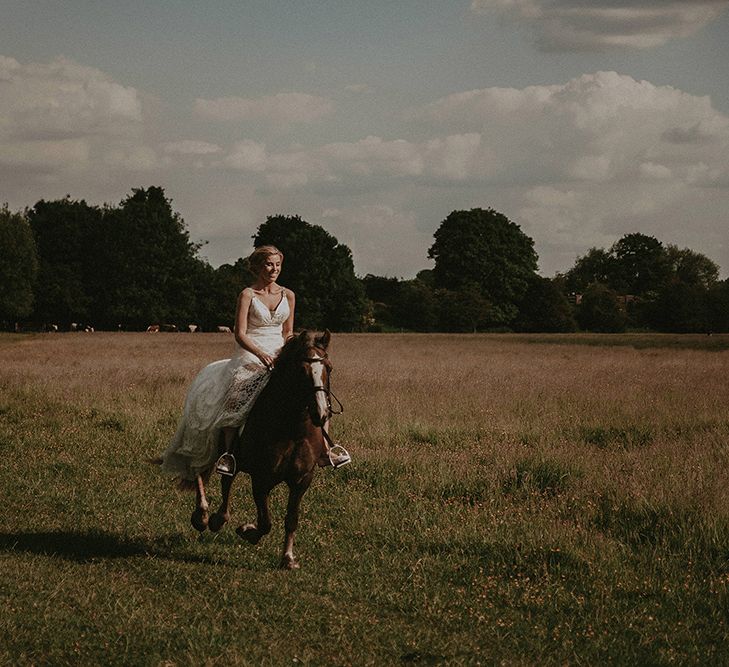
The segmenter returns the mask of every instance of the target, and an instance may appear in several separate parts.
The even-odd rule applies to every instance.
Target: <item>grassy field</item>
[[[285,492],[274,493],[274,532],[256,548],[242,542],[231,529],[200,536],[188,525],[194,498],[176,491],[145,459],[161,452],[172,435],[189,381],[206,362],[227,356],[233,341],[226,335],[98,334],[0,336],[0,663],[11,665],[111,664],[132,665],[729,664],[729,356],[727,336],[337,335],[333,343],[333,388],[347,408],[332,429],[355,456],[351,467],[321,473],[305,498],[297,542],[301,571],[278,572]],[[232,527],[254,517],[247,477],[236,481]],[[216,482],[210,486],[213,503],[220,499]]]

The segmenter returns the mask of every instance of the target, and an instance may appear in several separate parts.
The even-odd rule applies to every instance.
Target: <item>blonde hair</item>
[[[249,272],[257,278],[269,256],[278,255],[283,263],[284,255],[279,249],[272,245],[264,245],[255,249],[252,254],[248,257],[247,264]]]

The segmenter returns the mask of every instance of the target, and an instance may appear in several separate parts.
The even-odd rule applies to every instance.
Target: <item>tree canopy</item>
[[[441,224],[434,235],[435,240],[427,255],[436,261],[433,273],[435,286],[447,290],[477,289],[484,300],[490,304],[489,322],[496,326],[509,324],[518,313],[518,306],[537,268],[537,256],[532,239],[504,215],[493,210],[476,208],[469,211],[453,211]]]
[[[103,265],[97,268],[99,249],[96,240],[103,213],[100,208],[88,205],[84,200],[76,201],[68,197],[53,201],[40,200],[27,214],[34,234],[39,260],[38,286],[34,314],[36,321],[51,323],[65,323],[87,321],[94,309],[95,292],[99,280],[104,278]]]
[[[103,280],[103,302],[99,300],[97,312],[101,320],[108,326],[123,322],[135,327],[141,327],[150,322],[192,321],[196,314],[194,277],[198,272],[196,254],[199,246],[191,242],[183,220],[173,209],[162,188],[152,187],[145,189],[136,189],[116,207],[105,209],[97,258],[108,279]]]
[[[33,292],[38,268],[37,251],[31,228],[25,216],[19,213],[11,213],[5,204],[0,210],[0,322],[12,323],[29,315],[32,311],[34,296]]]
[[[519,312],[515,324],[517,330],[525,332],[547,332],[554,333],[575,331],[577,327],[571,305],[563,292],[555,281],[539,276],[534,276],[519,306]]]
[[[485,330],[572,331],[576,326],[595,331],[620,331],[627,327],[672,331],[729,331],[729,281],[719,279],[719,267],[705,255],[640,233],[625,234],[608,249],[592,248],[568,271],[550,280],[536,274],[537,258],[533,241],[518,226],[496,210],[480,209],[452,211],[438,227],[428,254],[436,263],[410,280],[372,275],[356,278],[351,251],[327,231],[296,216],[273,215],[260,225],[253,238],[255,246],[274,244],[285,253],[281,282],[297,292],[297,327],[382,331],[481,331]],[[100,328],[144,329],[151,323],[198,324],[205,330],[233,322],[237,294],[252,281],[245,258],[215,268],[198,255],[201,245],[191,241],[186,225],[161,187],[136,188],[117,205],[94,206],[68,196],[54,201],[41,200],[25,212],[11,213],[6,205],[0,209],[0,322],[9,327],[16,321],[32,325],[84,322]]]

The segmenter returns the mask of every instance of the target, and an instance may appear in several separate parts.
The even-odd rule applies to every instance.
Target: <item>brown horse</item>
[[[297,527],[301,500],[312,481],[317,465],[327,460],[324,427],[331,414],[328,388],[331,365],[327,353],[331,333],[303,331],[286,343],[277,358],[269,380],[254,404],[233,450],[237,464],[236,473],[241,470],[250,474],[253,496],[257,510],[257,521],[239,526],[235,532],[253,545],[272,530],[268,499],[272,489],[283,481],[290,488],[285,523],[285,541],[280,567],[295,570],[299,565],[293,553],[294,534]],[[221,476],[222,501],[218,511],[209,516],[204,483],[210,472],[197,477],[196,492],[196,508],[191,517],[192,524],[197,530],[218,532],[230,519],[230,492],[235,476]]]

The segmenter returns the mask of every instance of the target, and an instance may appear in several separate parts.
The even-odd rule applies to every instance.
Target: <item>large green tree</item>
[[[233,326],[238,295],[252,281],[244,259],[239,259],[233,264],[223,264],[216,269],[212,269],[209,265],[205,264],[205,275],[203,280],[196,280],[196,300],[199,323],[207,330],[219,325]]]
[[[8,324],[27,316],[32,312],[33,302],[33,290],[38,268],[36,247],[32,231],[26,217],[20,213],[12,213],[5,204],[0,210],[0,321]]]
[[[719,332],[729,332],[729,278],[714,284],[708,292],[707,304],[708,310],[708,325],[710,331]]]
[[[599,283],[594,283],[587,288],[577,309],[577,319],[581,328],[589,331],[609,333],[621,332],[625,330],[627,320],[625,312],[615,292],[606,285]]]
[[[519,304],[537,268],[537,257],[532,239],[521,231],[519,226],[504,215],[491,209],[485,210],[476,208],[469,211],[454,211],[443,221],[434,235],[435,240],[428,253],[429,257],[435,260],[433,276],[436,287],[452,291],[477,288],[484,300],[490,304],[490,324],[496,326],[509,324],[517,314]]]
[[[328,328],[340,331],[358,330],[362,325],[367,306],[363,286],[356,277],[350,249],[321,227],[304,221],[298,216],[269,216],[259,227],[254,239],[254,246],[272,244],[279,248],[285,255],[280,278],[280,283],[296,292],[296,317],[297,327],[310,328]]]
[[[527,332],[572,332],[578,328],[573,314],[571,305],[564,294],[555,281],[536,275],[532,280],[520,304],[519,313],[515,323],[515,328],[520,331]]]
[[[669,269],[673,279],[690,286],[708,289],[718,282],[720,272],[719,267],[715,262],[704,255],[688,248],[681,249],[674,245],[670,244],[666,247]]]
[[[592,283],[612,284],[616,269],[614,256],[604,249],[592,248],[584,256],[576,258],[575,265],[564,275],[565,288],[568,292],[583,293]]]
[[[406,326],[401,324],[396,324],[396,306],[403,283],[395,277],[386,277],[367,274],[361,281],[369,304],[372,320],[370,326],[380,331],[387,327]]]
[[[142,328],[152,322],[186,323],[194,321],[197,315],[195,278],[204,275],[196,256],[199,246],[191,242],[184,221],[173,209],[162,188],[153,186],[145,189],[136,189],[116,207],[107,207],[95,237],[97,277],[95,295],[95,311],[102,324],[108,327],[115,327],[117,323],[133,328]]]
[[[624,235],[607,250],[594,248],[576,260],[575,264],[560,280],[566,292],[586,293],[590,285],[600,284],[620,295],[632,295],[632,299],[626,299],[625,310],[628,325],[670,331],[702,331],[710,327],[709,293],[718,280],[720,268],[711,259],[693,250],[670,245],[665,246],[656,238],[639,233]]]
[[[653,237],[639,233],[625,234],[611,247],[610,254],[615,258],[615,273],[610,287],[623,294],[642,295],[660,290],[670,278],[671,268],[666,249],[660,241]]]
[[[658,331],[679,333],[702,332],[710,329],[709,291],[700,285],[692,284],[677,280],[661,289],[657,294],[644,308],[644,316],[650,327]]]
[[[493,315],[493,304],[484,296],[478,284],[471,283],[462,286],[456,290],[437,289],[435,293],[438,311],[438,330],[449,332],[475,332],[492,327],[498,320]]]
[[[27,214],[35,237],[39,262],[34,318],[39,321],[67,325],[71,322],[88,321],[93,311],[93,292],[99,276],[94,264],[98,249],[95,241],[102,214],[100,209],[83,201],[73,200],[68,196],[62,199],[51,201],[40,200]]]
[[[440,306],[438,297],[432,287],[420,278],[402,282],[393,306],[393,313],[395,326],[405,329],[423,332],[435,331],[438,327]]]

